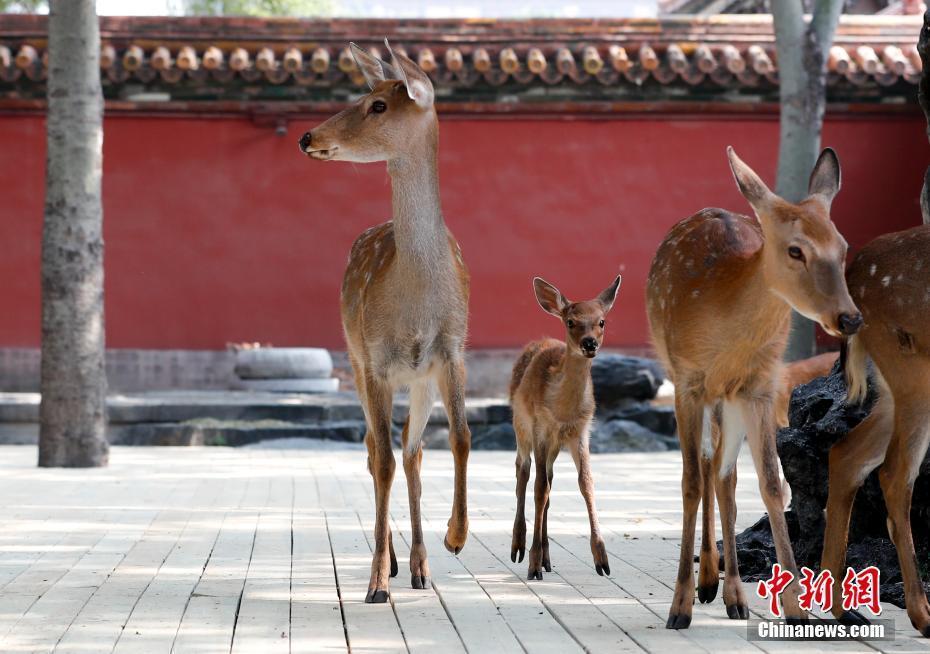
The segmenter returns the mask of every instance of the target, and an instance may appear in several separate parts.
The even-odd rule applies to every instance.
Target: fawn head
[[[732,148],[728,148],[730,165],[740,191],[752,207],[761,225],[765,242],[763,249],[763,269],[770,288],[802,315],[819,323],[832,336],[851,335],[857,332],[862,323],[862,317],[849,294],[845,280],[846,242],[830,219],[830,204],[840,188],[840,165],[835,152],[829,148],[823,149],[810,176],[808,196],[797,204],[789,202],[770,191],[758,175],[736,155]]]
[[[569,353],[577,353],[589,358],[594,358],[604,338],[606,316],[613,305],[621,283],[621,276],[618,275],[610,286],[594,299],[580,302],[572,302],[566,299],[555,286],[538,277],[534,278],[534,289],[537,300],[543,310],[561,319],[566,329],[566,343]]]
[[[394,53],[385,38],[385,44],[391,56],[391,64],[384,62],[351,43],[352,54],[371,91],[347,108],[305,134],[299,140],[300,151],[317,160],[339,160],[363,163],[392,160],[417,144],[417,135],[436,138],[436,116],[433,104],[434,94],[433,87],[427,75],[411,60],[402,54]]]

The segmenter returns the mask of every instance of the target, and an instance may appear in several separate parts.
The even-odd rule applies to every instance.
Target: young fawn
[[[698,595],[701,602],[711,602],[717,594],[719,557],[714,534],[714,492],[720,504],[725,563],[724,600],[729,618],[748,618],[748,606],[740,583],[735,546],[735,463],[744,437],[748,439],[763,499],[769,515],[779,563],[786,570],[798,575],[784,515],[786,495],[775,445],[776,419],[774,401],[781,375],[781,361],[788,333],[791,307],[819,324],[834,336],[854,334],[863,320],[849,295],[843,275],[847,245],[829,218],[830,205],[840,186],[840,165],[832,149],[823,150],[811,175],[808,197],[796,205],[779,197],[729,148],[729,162],[739,188],[759,219],[708,208],[676,224],[659,247],[647,281],[647,312],[655,346],[676,388],[675,408],[682,454],[683,524],[679,570],[667,628],[680,629],[690,626],[694,596],[693,558],[696,516],[699,503],[703,502],[703,526]],[[781,597],[789,620],[806,617],[798,602],[799,585],[795,580]]]
[[[516,485],[517,507],[513,530],[511,560],[522,562],[525,552],[526,530],[524,508],[532,455],[536,460],[534,533],[529,558],[528,579],[542,579],[542,568],[551,572],[547,531],[547,520],[554,462],[563,444],[570,451],[578,472],[578,483],[586,504],[591,527],[591,547],[597,573],[601,575],[610,573],[605,545],[600,532],[594,500],[593,479],[590,471],[588,438],[595,407],[591,377],[591,364],[604,337],[605,317],[614,303],[622,278],[618,276],[595,300],[571,303],[553,286],[540,278],[534,278],[534,288],[537,300],[542,308],[562,320],[566,329],[566,343],[551,338],[535,342],[526,347],[514,367],[510,387],[513,422],[517,440]]]
[[[907,611],[913,626],[926,637],[930,637],[930,606],[921,582],[911,530],[910,517],[913,485],[927,451],[930,429],[930,328],[926,319],[930,301],[930,226],[924,225],[906,231],[885,235],[873,240],[856,255],[847,273],[847,282],[865,320],[859,333],[849,339],[845,366],[849,404],[861,403],[867,392],[867,358],[873,359],[878,397],[870,415],[831,448],[829,459],[829,485],[822,569],[830,570],[836,580],[833,613],[846,622],[866,622],[860,613],[842,610],[840,581],[844,573],[850,514],[857,490],[872,471],[880,465],[879,477],[888,513],[888,531],[896,547],[903,577]]]
[[[301,137],[299,148],[313,159],[361,162],[386,161],[392,184],[393,220],[365,231],[353,245],[342,285],[341,311],[348,351],[367,425],[368,466],[374,481],[376,507],[375,548],[366,602],[385,603],[389,594],[389,577],[398,573],[388,520],[389,498],[395,467],[391,443],[392,400],[395,390],[406,385],[410,391],[410,409],[403,431],[403,464],[407,479],[412,533],[410,561],[413,588],[429,588],[430,576],[420,519],[422,435],[439,388],[449,419],[449,437],[455,465],[453,506],[444,545],[457,555],[467,538],[466,468],[471,442],[464,405],[465,371],[464,363],[469,279],[458,245],[446,227],[440,207],[437,163],[438,127],[433,88],[426,74],[408,57],[392,52],[389,65],[352,44],[352,53],[372,92]]]

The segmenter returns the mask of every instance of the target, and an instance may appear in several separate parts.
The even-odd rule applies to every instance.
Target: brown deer
[[[728,149],[729,161],[739,189],[754,210],[757,219],[719,209],[706,209],[676,224],[659,247],[647,280],[647,311],[654,344],[676,387],[675,408],[682,454],[683,525],[678,578],[666,627],[678,630],[690,626],[694,596],[693,555],[697,508],[703,501],[703,532],[697,593],[701,602],[710,602],[717,596],[719,555],[714,537],[714,493],[719,500],[725,557],[724,602],[730,619],[746,619],[749,611],[740,581],[735,548],[735,464],[742,442],[747,435],[763,498],[770,518],[778,559],[784,569],[798,575],[784,515],[787,489],[783,486],[775,443],[776,419],[774,402],[782,372],[780,361],[785,349],[792,307],[836,336],[855,333],[862,319],[848,292],[843,275],[847,245],[829,218],[830,205],[840,186],[840,165],[832,149],[824,149],[811,174],[808,198],[793,204],[772,193],[755,172]],[[792,620],[805,618],[798,602],[799,585],[796,580],[782,595],[786,615]]]
[[[341,291],[341,312],[347,347],[367,425],[368,466],[374,481],[376,507],[375,548],[366,602],[384,603],[389,596],[389,577],[398,574],[388,519],[390,490],[396,466],[391,444],[392,396],[399,387],[410,387],[410,409],[403,431],[403,464],[407,479],[412,533],[410,564],[413,588],[429,588],[431,582],[420,518],[422,434],[439,389],[449,420],[449,438],[455,464],[453,507],[445,540],[446,548],[457,555],[467,539],[466,469],[471,437],[466,420],[464,350],[470,280],[457,243],[445,225],[440,204],[437,163],[438,125],[432,84],[426,74],[408,57],[392,52],[390,65],[351,44],[353,54],[371,92],[301,137],[298,147],[314,160],[364,162],[386,161],[392,184],[392,221],[366,230],[353,244]]]
[[[910,520],[913,485],[927,450],[930,433],[930,327],[926,321],[930,303],[930,224],[886,235],[871,241],[856,255],[847,273],[847,283],[865,319],[861,330],[849,339],[845,368],[849,404],[860,404],[867,394],[868,358],[874,363],[877,399],[870,415],[832,447],[829,457],[829,485],[822,569],[830,570],[836,580],[833,613],[844,622],[867,622],[863,615],[842,609],[840,580],[844,575],[850,512],[858,489],[874,469],[880,465],[879,478],[888,512],[888,530],[897,550],[904,583],[907,612],[913,626],[926,637],[930,637],[930,608],[921,580],[914,548]]]
[[[605,317],[613,306],[622,278],[618,276],[595,300],[571,303],[552,285],[538,277],[533,280],[537,301],[544,310],[563,321],[566,331],[566,343],[551,338],[534,342],[526,347],[514,367],[510,387],[510,395],[517,443],[516,472],[517,507],[513,530],[511,561],[522,562],[525,552],[526,531],[525,518],[525,498],[532,457],[536,460],[534,531],[529,560],[528,579],[543,580],[542,570],[551,571],[547,530],[547,520],[554,462],[562,446],[568,447],[577,469],[579,486],[587,507],[590,522],[592,551],[598,575],[611,574],[605,546],[599,530],[589,458],[589,431],[595,407],[590,367],[604,337]]]

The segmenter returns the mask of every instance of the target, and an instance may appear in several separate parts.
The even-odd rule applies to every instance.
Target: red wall
[[[295,142],[314,121],[293,123],[284,138],[243,118],[213,119],[112,116],[105,121],[105,202],[107,342],[110,347],[216,349],[235,341],[259,341],[282,345],[311,344],[342,348],[337,294],[350,244],[363,229],[390,217],[389,181],[383,164],[320,163],[300,157]],[[442,119],[441,180],[445,217],[460,242],[472,274],[471,347],[512,347],[545,333],[559,333],[554,321],[535,306],[530,278],[540,274],[576,300],[594,296],[621,270],[625,278],[608,332],[607,346],[640,346],[648,341],[643,305],[645,273],[658,242],[672,223],[708,205],[748,211],[731,178],[724,151],[727,143],[772,183],[777,145],[776,117],[685,119],[658,115],[653,119],[603,121]],[[854,249],[879,233],[919,223],[918,195],[928,155],[922,117],[845,117],[828,121],[823,142],[837,149],[843,166],[843,189],[834,205],[833,218]],[[44,120],[38,116],[0,117],[0,244],[0,346],[38,346],[40,337],[39,270],[44,168]]]

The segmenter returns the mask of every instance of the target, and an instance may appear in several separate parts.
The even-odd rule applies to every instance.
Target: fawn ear
[[[397,78],[403,82],[407,90],[409,98],[422,109],[428,109],[433,105],[434,97],[434,89],[429,78],[416,63],[404,55],[393,51],[386,37],[384,43],[391,56],[391,64],[398,74]]]
[[[759,215],[760,209],[764,207],[773,195],[769,189],[757,174],[744,162],[738,157],[732,147],[728,145],[727,152],[731,169],[741,193]]]
[[[385,80],[400,79],[400,78],[390,65],[375,57],[354,43],[350,41],[350,51],[357,66],[362,73],[370,90],[373,90],[378,83]]]
[[[828,147],[822,151],[811,173],[808,192],[810,196],[816,196],[824,201],[829,208],[833,199],[840,189],[841,185],[841,171],[838,158],[834,150]]]
[[[611,285],[600,294],[597,299],[603,305],[605,313],[609,312],[613,305],[619,290],[622,278],[619,274]]]
[[[544,311],[561,318],[565,309],[570,303],[562,295],[556,287],[537,276],[533,281],[536,298],[539,304]]]

